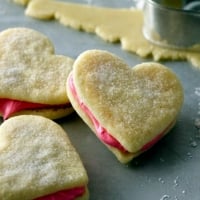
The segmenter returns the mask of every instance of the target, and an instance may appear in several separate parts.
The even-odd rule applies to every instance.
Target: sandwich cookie
[[[66,82],[66,78],[71,70],[74,60],[68,57],[54,54],[54,47],[48,38],[42,34],[34,30],[26,28],[11,28],[0,32],[0,82],[1,86],[0,91],[0,114],[5,119],[9,118],[10,116],[22,114],[33,114],[45,116],[52,119],[63,117],[73,112],[73,109],[67,96],[65,84]]]
[[[66,133],[60,126],[51,120],[42,116],[30,115],[23,115],[19,116],[16,116],[4,121],[0,128],[0,200],[27,200],[31,199],[40,200],[87,200],[89,197],[87,186],[88,182],[88,176],[79,156],[75,149],[70,142]]]
[[[108,52],[99,50],[88,50],[80,55],[75,61],[73,66],[73,70],[70,74],[67,81],[67,93],[73,107],[89,127],[94,131],[97,136],[115,155],[120,162],[127,163],[133,158],[139,155],[150,148],[164,136],[174,126],[178,114],[181,108],[183,101],[183,90],[180,82],[176,75],[168,68],[158,63],[144,63],[131,68],[122,60],[116,56]]]

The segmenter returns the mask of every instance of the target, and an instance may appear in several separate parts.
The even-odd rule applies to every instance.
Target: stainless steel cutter
[[[155,44],[163,46],[172,48],[185,49],[195,50],[200,51],[200,0],[146,0],[144,7],[144,24],[143,31],[145,38]]]

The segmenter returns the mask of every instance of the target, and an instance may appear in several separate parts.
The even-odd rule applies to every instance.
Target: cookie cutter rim
[[[160,46],[165,47],[186,50],[184,49],[195,51],[200,51],[200,12],[192,10],[185,10],[169,7],[161,4],[154,0],[146,0],[144,6],[144,17],[143,34],[146,39],[152,43]]]

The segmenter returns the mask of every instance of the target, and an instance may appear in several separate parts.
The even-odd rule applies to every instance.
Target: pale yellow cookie
[[[90,128],[94,131],[97,136],[116,156],[120,162],[125,163],[147,150],[163,137],[174,125],[178,114],[181,108],[183,101],[183,90],[180,82],[176,75],[168,68],[158,63],[144,63],[131,68],[122,60],[116,56],[108,52],[99,50],[88,50],[80,55],[76,60],[74,64],[72,73],[69,75],[67,83],[67,92],[72,104],[74,108]]]
[[[78,154],[72,145],[65,131],[56,123],[46,118],[40,116],[22,115],[21,116],[13,117],[5,121],[0,127],[0,200],[21,200],[41,198],[50,195],[49,198],[55,199],[62,195],[66,196],[66,200],[70,191],[76,194],[74,200],[77,199],[88,200],[88,188],[87,190],[88,177],[85,169]]]
[[[11,28],[1,32],[0,35],[0,82],[1,86],[0,91],[0,99],[1,105],[0,110],[0,114],[6,118],[13,115],[18,115],[20,112],[32,114],[32,109],[36,114],[40,114],[51,118],[58,118],[70,114],[73,110],[68,99],[65,89],[66,78],[71,70],[74,61],[70,58],[62,55],[55,55],[53,45],[47,37],[38,31],[26,28]],[[43,104],[40,106],[26,107],[21,109],[17,109],[21,106],[24,107],[24,103]],[[9,110],[13,110],[13,106],[17,106],[12,113],[5,114]],[[11,101],[18,101],[13,103],[4,102],[5,99]]]

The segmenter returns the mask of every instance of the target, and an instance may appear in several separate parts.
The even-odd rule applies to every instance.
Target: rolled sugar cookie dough
[[[142,57],[152,56],[155,61],[162,60],[186,60],[190,62],[196,67],[200,68],[200,53],[194,51],[180,50],[164,48],[154,45],[146,40],[143,35],[142,31],[143,21],[143,11],[134,8],[126,9],[122,9],[97,7],[89,5],[79,4],[49,0],[14,0],[15,2],[27,5],[26,12],[25,10],[26,15],[36,18],[41,19],[49,20],[54,18],[64,25],[78,30],[82,30],[96,34],[106,41],[111,42],[120,42],[123,50],[129,51],[134,53]]]
[[[12,0],[15,2],[22,5],[26,5],[29,1],[30,0]]]

